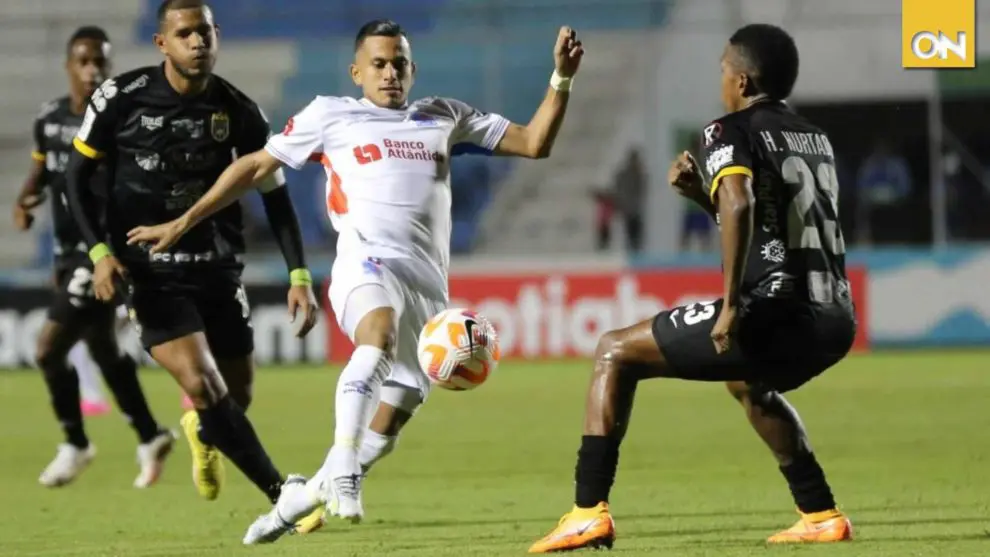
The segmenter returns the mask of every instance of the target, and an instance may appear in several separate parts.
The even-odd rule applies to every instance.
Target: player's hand
[[[31,228],[34,221],[34,217],[31,211],[19,204],[15,204],[13,211],[13,218],[16,229],[20,231],[25,231]]]
[[[702,191],[703,181],[699,165],[689,151],[683,151],[672,163],[668,172],[668,181],[674,190],[680,195],[690,198],[696,198]]]
[[[297,338],[301,338],[308,334],[316,324],[319,314],[319,308],[313,291],[311,287],[307,285],[290,286],[287,299],[288,303],[288,311],[290,318],[290,322],[297,324],[295,334]],[[302,315],[300,320],[298,313],[302,309]]]
[[[30,194],[25,196],[19,200],[20,207],[29,210],[36,208],[45,202],[46,198],[44,191],[39,192],[34,194]]]
[[[573,29],[567,26],[560,27],[560,29],[554,49],[555,68],[558,75],[565,78],[572,77],[578,70],[584,51],[581,41],[577,40],[576,33]]]
[[[126,280],[128,274],[126,269],[115,256],[111,254],[103,257],[94,264],[93,281],[94,294],[100,301],[107,302],[111,302],[117,293],[117,282]]]
[[[139,226],[130,230],[128,233],[127,245],[144,244],[153,244],[150,249],[150,253],[154,254],[162,252],[174,245],[182,236],[186,231],[186,229],[181,218],[166,223],[150,226]]]
[[[723,305],[722,309],[710,334],[712,340],[717,354],[723,354],[729,351],[734,338],[735,331],[737,326],[738,311],[736,307],[727,305]]]

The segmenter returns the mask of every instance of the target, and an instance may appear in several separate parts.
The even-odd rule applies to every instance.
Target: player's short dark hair
[[[187,9],[206,8],[210,8],[204,0],[163,0],[159,6],[157,13],[157,18],[160,30],[163,28],[166,21],[167,14],[172,11]]]
[[[376,19],[364,24],[359,30],[356,36],[354,46],[356,51],[361,47],[366,38],[375,36],[384,37],[406,37],[405,32],[399,24],[391,20],[381,19]]]
[[[733,46],[758,90],[774,100],[785,100],[791,93],[796,83],[799,71],[799,54],[793,38],[782,28],[768,24],[750,24],[739,29],[729,38],[729,43]]]
[[[72,49],[76,42],[84,40],[90,40],[97,41],[101,43],[110,43],[109,37],[105,30],[97,26],[84,26],[77,29],[69,38],[66,44],[66,52],[67,56],[71,56]]]

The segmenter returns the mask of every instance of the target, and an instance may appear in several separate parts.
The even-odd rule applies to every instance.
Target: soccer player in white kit
[[[494,153],[532,158],[548,157],[565,112],[571,83],[585,51],[571,28],[561,27],[554,49],[555,67],[547,94],[528,125],[513,124],[500,115],[484,113],[456,100],[436,97],[407,102],[416,70],[407,38],[396,23],[378,19],[362,26],[355,42],[355,61],[350,67],[351,78],[363,91],[363,98],[319,96],[289,121],[282,132],[271,137],[263,150],[239,158],[183,217],[170,223],[132,230],[131,241],[157,242],[152,251],[164,249],[193,226],[248,191],[254,183],[284,165],[299,169],[309,161],[320,161],[327,172],[327,208],[339,236],[328,294],[338,322],[357,347],[336,384],[335,439],[322,468],[308,483],[301,479],[287,482],[274,509],[254,522],[245,537],[244,543],[272,542],[299,522],[299,531],[309,531],[322,524],[322,503],[331,514],[357,523],[363,516],[360,484],[370,466],[393,450],[400,430],[427,397],[431,385],[419,366],[416,352],[418,335],[428,319],[447,307],[451,206],[449,163],[453,146],[466,143]]]

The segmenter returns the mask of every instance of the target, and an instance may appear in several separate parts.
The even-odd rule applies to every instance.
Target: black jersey
[[[55,239],[55,251],[57,256],[78,251],[85,253],[86,247],[81,234],[69,210],[66,195],[65,169],[73,147],[72,142],[83,120],[83,116],[72,113],[70,98],[65,96],[44,104],[34,122],[33,129],[34,150],[31,157],[45,165],[38,184],[49,190],[51,201],[53,228]],[[105,174],[99,171],[94,175],[92,187],[98,193],[103,194]]]
[[[819,305],[839,305],[851,309],[851,293],[845,270],[845,246],[838,218],[838,186],[833,149],[825,133],[781,102],[759,102],[744,110],[724,116],[705,127],[703,134],[708,191],[714,202],[722,177],[735,174],[752,176],[755,201],[753,239],[745,269],[742,291],[745,298],[786,299]]]
[[[181,96],[167,83],[163,64],[130,71],[107,81],[94,93],[75,141],[75,148],[89,158],[106,157],[109,172],[106,223],[111,247],[117,256],[128,265],[149,265],[153,268],[174,269],[209,263],[236,265],[237,256],[246,249],[242,231],[242,209],[236,202],[193,228],[167,252],[150,256],[146,246],[126,246],[126,232],[136,226],[159,224],[179,217],[203,195],[237,156],[259,150],[265,145],[270,129],[264,115],[252,100],[219,76],[212,76],[205,91],[195,96]]]

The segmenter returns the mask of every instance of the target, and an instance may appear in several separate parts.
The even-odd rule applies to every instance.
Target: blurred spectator
[[[860,243],[868,244],[877,241],[881,242],[891,239],[876,237],[886,230],[895,230],[911,194],[913,186],[909,165],[904,157],[893,150],[887,142],[881,139],[876,143],[873,151],[861,164],[857,179],[857,211],[856,228]]]
[[[682,252],[697,251],[710,251],[713,247],[713,220],[707,212],[692,201],[685,200],[680,241],[680,248]],[[697,245],[695,250],[692,244]]]
[[[630,252],[637,253],[641,251],[643,239],[643,213],[647,183],[647,179],[644,161],[638,148],[632,148],[615,176],[613,188],[615,200],[615,206],[623,222],[627,248]]]
[[[611,227],[615,209],[613,192],[607,190],[597,189],[592,191],[591,194],[595,201],[595,221],[596,249],[599,251],[604,251],[609,248],[611,237]]]

